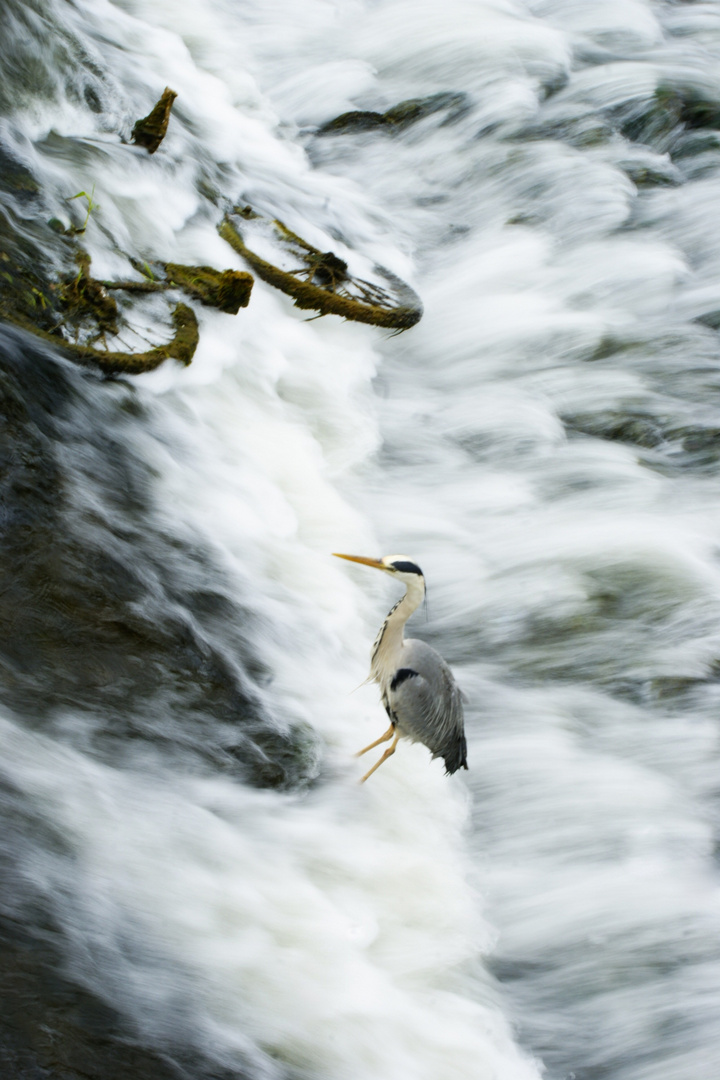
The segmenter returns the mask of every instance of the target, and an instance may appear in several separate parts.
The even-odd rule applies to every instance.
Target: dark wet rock
[[[59,860],[73,860],[74,853],[67,838],[8,780],[0,778],[0,876],[3,886],[0,896],[0,1074],[4,1080],[165,1080],[247,1080],[252,1073],[241,1065],[229,1070],[209,1060],[198,1035],[189,990],[191,976],[138,937],[117,941],[110,932],[104,941],[95,940],[79,955],[73,943],[73,921],[85,899],[62,894],[69,886],[67,881],[59,891],[50,869]],[[107,992],[128,970],[152,988],[142,1025],[120,1011]],[[115,986],[114,1002],[127,1000],[128,994]],[[163,1009],[162,1023],[154,1023],[157,1008]],[[47,874],[32,872],[42,865]]]
[[[188,1080],[193,1074],[164,1053],[139,1045],[128,1028],[127,1021],[111,1006],[62,975],[62,960],[51,928],[39,930],[25,918],[22,923],[0,917],[0,1072],[11,1080],[123,1080],[130,1075],[135,1080]]]
[[[628,411],[624,412],[606,411],[595,413],[566,414],[561,418],[568,431],[647,448],[653,448],[659,446],[665,438],[662,425],[655,417],[644,413]]]
[[[689,464],[697,468],[713,466],[720,461],[720,428],[713,426],[706,427],[683,427],[674,429],[673,434],[675,438],[681,441],[682,450],[686,456]]]
[[[647,342],[640,337],[625,337],[611,333],[603,336],[589,354],[584,357],[586,361],[591,362],[602,361],[610,359],[620,362],[629,361],[631,364],[634,358],[639,359],[647,353]]]
[[[392,131],[403,130],[422,119],[443,110],[449,110],[445,122],[450,123],[460,118],[468,109],[467,95],[460,93],[446,93],[434,94],[426,98],[406,100],[382,113],[362,110],[346,112],[321,126],[315,134],[321,136],[359,133],[381,129]]]
[[[68,748],[117,769],[137,767],[207,775],[221,773],[256,786],[285,789],[308,783],[317,771],[317,740],[307,726],[270,712],[262,687],[272,679],[252,643],[273,630],[223,588],[223,573],[202,539],[177,531],[169,534],[154,514],[154,473],[138,446],[152,434],[152,416],[129,384],[105,382],[68,364],[36,340],[10,327],[0,327],[0,701],[15,724],[60,740]],[[62,829],[0,770],[0,1076],[19,1080],[248,1080],[253,1069],[216,1063],[199,1030],[193,976],[161,952],[120,908],[110,931],[77,939],[86,901],[73,834]],[[139,1009],[137,995],[146,992],[147,1002]]]
[[[673,187],[679,185],[683,179],[678,172],[670,163],[665,167],[645,163],[641,161],[619,161],[619,165],[638,188],[642,189],[656,187]]]
[[[564,414],[561,418],[569,434],[585,435],[634,446],[649,453],[639,455],[644,464],[668,476],[684,470],[706,471],[714,468],[720,460],[720,427],[713,424],[680,425],[669,417],[636,410],[618,410],[601,410],[594,413]]]
[[[605,144],[620,134],[631,143],[650,148],[657,154],[669,154],[675,163],[719,147],[720,102],[702,94],[699,89],[690,86],[661,84],[651,96],[633,100],[599,111],[576,101],[564,101],[556,95],[549,99],[547,108],[541,108],[537,116],[522,128],[516,137],[522,139],[557,139],[580,148]],[[620,162],[639,187],[677,183],[681,180],[672,168],[652,167]]]
[[[674,91],[659,89],[649,102],[640,102],[620,107],[609,114],[620,132],[630,141],[657,147],[664,151],[670,148],[672,137],[680,132],[682,127],[682,98]]]
[[[34,109],[39,101],[46,108],[50,103],[72,101],[98,114],[117,102],[117,87],[110,83],[106,63],[93,47],[89,36],[85,35],[82,40],[74,33],[62,8],[55,9],[43,0],[2,0],[2,31],[0,35],[0,116],[9,117],[26,108]]]
[[[695,691],[707,685],[707,680],[684,676],[658,676],[651,679],[647,685],[647,695],[652,701],[674,703],[685,700]],[[716,678],[718,673],[714,673]]]
[[[138,120],[133,127],[132,140],[136,145],[143,147],[151,154],[156,152],[167,132],[172,106],[178,94],[166,86],[158,101],[148,115]]]
[[[260,687],[270,676],[251,645],[260,628],[258,617],[221,592],[222,572],[199,541],[167,534],[154,520],[153,471],[132,447],[135,430],[146,425],[129,386],[99,387],[12,330],[3,336],[0,364],[0,691],[7,706],[51,730],[57,716],[68,710],[84,715],[95,751],[117,761],[136,739],[195,770],[223,770],[260,786],[293,787],[315,774],[318,745],[303,726],[268,713]]]
[[[71,266],[66,240],[45,219],[47,215],[37,181],[30,171],[7,146],[0,142],[0,319],[16,317],[50,332],[60,320],[60,297],[54,277],[58,267],[66,267],[69,274]]]
[[[717,133],[720,129],[720,101],[703,96],[697,88],[677,85],[662,85],[657,88],[651,101],[624,106],[610,113],[620,132],[629,140],[654,147],[678,160],[701,152],[711,144],[717,145]]]
[[[39,194],[39,186],[32,174],[8,149],[0,143],[0,174],[2,178],[2,185],[5,190],[11,192],[23,201],[27,201]]]
[[[8,328],[0,329],[0,699],[17,723],[52,736],[117,769],[161,759],[163,770],[229,774],[257,786],[287,788],[304,782],[316,769],[317,742],[307,728],[268,714],[259,687],[269,676],[251,644],[259,629],[258,618],[222,590],[222,573],[197,539],[164,533],[153,515],[153,472],[132,444],[141,428],[146,437],[152,419],[130,386],[103,384],[53,357],[34,340]],[[12,1080],[242,1080],[253,1071],[220,1066],[210,1059],[197,1029],[191,977],[165,956],[155,955],[138,928],[128,926],[120,941],[107,934],[79,950],[67,912],[77,919],[82,899],[58,890],[54,875],[36,870],[56,866],[68,891],[76,886],[74,841],[0,771],[0,1075]],[[128,997],[122,976],[130,970],[152,989],[142,1027],[135,1011],[122,1009]]]
[[[45,270],[46,262],[41,247],[30,233],[23,236],[14,227],[9,215],[0,206],[0,319],[10,319],[51,333],[61,320],[61,300],[57,287]]]
[[[613,136],[614,129],[610,121],[595,113],[579,112],[575,114],[569,111],[563,115],[547,117],[541,112],[538,117],[522,126],[514,138],[522,144],[530,140],[543,140],[547,139],[561,141],[580,149],[598,146],[608,143]]]
[[[387,122],[383,113],[364,110],[357,110],[344,113],[321,126],[316,133],[321,136],[327,135],[352,133],[370,131],[386,126]]]
[[[705,428],[703,429],[678,429],[677,434],[683,438],[683,448],[689,452],[693,452],[709,450],[716,452],[720,449],[720,428]]]
[[[671,86],[660,86],[656,92],[656,100],[658,107],[690,129],[705,128],[720,129],[720,101],[704,97],[696,88],[688,88],[684,89]]]
[[[570,74],[569,70],[562,68],[543,78],[539,88],[539,96],[542,101],[546,100],[556,95],[569,86],[570,82]]]
[[[673,159],[678,162],[678,166],[682,168],[684,176],[689,179],[698,177],[717,168],[717,152],[720,147],[720,132],[697,130],[683,133],[678,139],[673,147],[672,152]]]
[[[701,324],[707,326],[711,329],[716,330],[720,330],[720,310],[716,309],[705,313],[697,317],[696,321]]]

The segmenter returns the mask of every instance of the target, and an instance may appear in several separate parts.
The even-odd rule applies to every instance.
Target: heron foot
[[[391,724],[390,728],[379,738],[355,754],[356,757],[360,757],[368,751],[393,737],[395,730],[395,726]]]
[[[364,783],[380,766],[390,756],[394,754],[400,735],[396,734],[393,742],[390,747],[387,748],[379,760],[375,764],[361,779],[360,783]],[[384,741],[384,739],[379,741]]]

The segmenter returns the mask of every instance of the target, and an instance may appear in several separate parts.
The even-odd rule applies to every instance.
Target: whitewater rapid
[[[307,733],[300,777],[280,787],[253,783],[226,768],[229,741],[202,767],[185,750],[228,735],[233,719],[172,696],[173,667],[159,671],[151,711],[135,716],[130,689],[122,733],[102,704],[64,702],[46,721],[15,706],[0,720],[3,777],[34,823],[16,846],[19,919],[31,894],[53,912],[62,973],[121,1015],[127,1040],[158,1052],[186,1077],[274,1077],[357,1080],[710,1080],[718,1054],[717,685],[720,615],[718,460],[720,353],[713,319],[720,310],[720,137],[653,116],[658,86],[720,100],[720,10],[716,4],[365,0],[76,2],[12,6],[7,30],[19,60],[5,80],[16,88],[0,136],[39,181],[46,213],[69,223],[82,209],[66,200],[92,187],[96,203],[84,239],[98,278],[125,275],[124,251],[177,262],[246,269],[216,231],[226,204],[245,203],[282,221],[323,251],[339,242],[408,281],[424,300],[423,321],[402,336],[297,311],[289,299],[256,280],[250,306],[234,317],[202,308],[199,349],[189,369],[168,364],[126,386],[92,379],[58,360],[76,405],[54,438],[68,502],[62,523],[81,548],[106,545],[130,575],[134,552],[103,456],[121,445],[146,492],[138,530],[149,537],[128,611],[182,621],[202,649],[222,657],[271,727]],[[365,686],[370,644],[395,595],[389,582],[331,559],[333,550],[369,555],[406,551],[424,568],[430,601],[412,628],[447,657],[465,693],[470,773],[448,778],[422,747],[405,745],[362,787],[353,753],[385,730],[375,687]],[[317,136],[318,127],[349,109],[373,110],[447,91],[457,103],[403,130]],[[168,84],[179,94],[166,140],[153,158],[121,141]],[[205,622],[185,598],[202,594],[221,616]]]

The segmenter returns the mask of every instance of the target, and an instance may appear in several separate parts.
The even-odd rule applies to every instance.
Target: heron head
[[[408,555],[388,555],[379,559],[336,553],[332,553],[337,557],[373,567],[384,571],[401,580],[409,587],[414,584],[424,583],[424,576],[418,565]]]

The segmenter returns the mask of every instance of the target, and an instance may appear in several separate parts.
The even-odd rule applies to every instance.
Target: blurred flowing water
[[[99,379],[7,324],[0,331],[3,394],[0,784],[1,1063],[7,1077],[380,1080],[703,1080],[720,1061],[720,900],[717,858],[720,676],[720,5],[708,2],[405,0],[5,0],[2,36],[2,215],[27,237],[49,218],[82,223],[81,190],[96,201],[84,238],[97,277],[128,275],[125,256],[244,268],[216,231],[226,205],[249,202],[326,251],[339,243],[411,282],[426,305],[422,323],[400,336],[330,317],[313,321],[261,281],[237,317],[202,308],[200,348],[190,369],[169,365],[132,381]],[[396,594],[387,579],[331,560],[330,551],[411,553],[429,580],[429,609],[414,629],[449,659],[467,696],[470,773],[448,778],[422,747],[406,745],[362,788],[352,753],[385,730],[375,688],[364,686],[370,641]],[[155,157],[122,141],[168,85],[179,93],[167,138]],[[413,124],[320,132],[342,112],[383,111],[414,98],[426,103]]]

